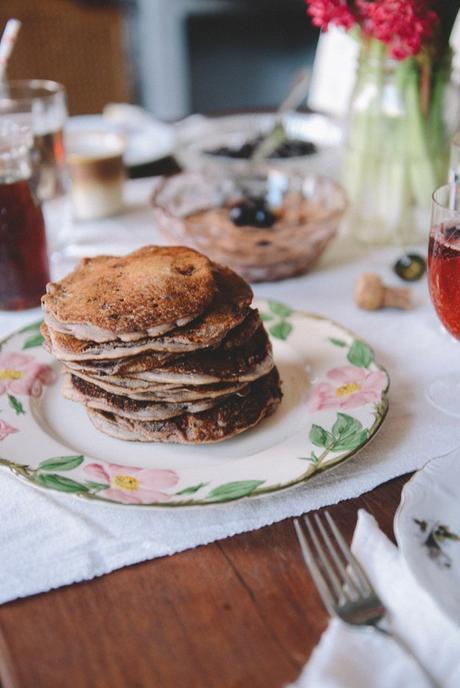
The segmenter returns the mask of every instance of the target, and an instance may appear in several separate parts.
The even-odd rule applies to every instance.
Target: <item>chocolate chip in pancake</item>
[[[87,411],[90,419],[96,428],[107,434],[120,439],[147,442],[152,441],[169,443],[198,444],[217,442],[227,439],[248,429],[273,412],[281,400],[280,380],[275,367],[269,374],[252,383],[250,392],[246,397],[231,396],[214,408],[198,413],[187,413],[177,417],[160,421],[143,422],[122,417],[118,415],[88,408]]]
[[[42,298],[42,306],[45,312],[45,322],[57,331],[72,335],[80,339],[102,342],[116,339],[133,340],[160,335],[176,327],[184,325],[202,314],[209,306],[214,298],[216,288],[213,265],[204,255],[184,247],[169,247],[147,246],[123,257],[103,256],[83,259],[74,271],[61,280],[47,285],[47,292]]]

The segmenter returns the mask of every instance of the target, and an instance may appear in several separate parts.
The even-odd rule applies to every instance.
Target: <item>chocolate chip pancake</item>
[[[163,420],[187,413],[196,413],[212,408],[228,396],[219,397],[180,402],[171,402],[134,400],[128,397],[112,394],[93,384],[74,376],[68,375],[62,389],[63,396],[67,399],[85,404],[87,408],[91,408],[115,414],[121,417],[137,420],[146,421]]]
[[[118,339],[129,341],[159,336],[177,327],[181,327],[202,314],[210,305],[214,299],[216,288],[213,265],[204,255],[184,247],[169,247],[147,246],[123,257],[101,256],[83,259],[74,271],[61,281],[47,284],[47,293],[41,298],[47,325],[56,331],[71,335],[81,340],[103,342]]]
[[[60,360],[64,361],[105,360],[122,358],[152,351],[174,353],[187,353],[201,348],[217,346],[231,331],[234,338],[238,336],[243,340],[249,337],[261,323],[257,311],[249,308],[252,298],[252,291],[247,283],[234,272],[222,266],[213,266],[216,289],[213,300],[206,312],[189,324],[173,330],[165,335],[124,342],[119,339],[101,343],[77,339],[73,335],[61,333],[45,323],[42,327],[42,333],[47,343],[48,350]]]
[[[221,382],[196,386],[190,385],[151,383],[121,378],[116,378],[117,382],[112,379],[95,378],[81,373],[76,374],[72,372],[73,377],[77,377],[97,386],[106,391],[117,395],[126,396],[132,399],[139,400],[171,402],[177,402],[199,400],[227,396],[232,393],[241,392],[248,387],[248,383],[242,382]]]
[[[252,290],[242,279],[228,268],[212,263],[204,256],[186,248],[149,246],[121,258],[106,256],[83,260],[73,273],[59,282],[49,284],[42,300],[46,320],[41,329],[45,348],[65,365],[66,375],[63,394],[67,399],[83,404],[95,428],[120,439],[194,444],[217,442],[250,428],[275,409],[281,398],[279,375],[273,361],[271,344],[257,310],[251,308]]]
[[[129,419],[115,414],[88,408],[86,409],[90,419],[97,429],[119,439],[135,441],[189,444],[202,444],[222,441],[248,430],[274,411],[281,400],[280,381],[275,367],[269,374],[252,383],[250,393],[246,396],[241,398],[234,394],[213,408],[197,413],[188,413],[172,418],[160,421],[142,421]]]
[[[262,326],[258,312],[252,311],[241,325],[235,328],[230,332],[217,349],[213,347],[203,348],[190,354],[162,352],[154,351],[124,358],[103,360],[99,359],[93,360],[65,361],[67,367],[77,372],[82,372],[90,374],[122,376],[163,367],[169,363],[177,363],[182,360],[194,360],[201,351],[202,358],[215,357],[214,352],[227,352],[233,349],[237,349],[245,345]]]
[[[273,366],[271,344],[262,325],[251,338],[240,347],[228,349],[222,347],[212,350],[201,350],[189,356],[161,363],[155,358],[156,354],[144,354],[131,360],[128,359],[120,363],[120,367],[116,375],[97,369],[75,367],[71,361],[67,363],[67,369],[86,376],[96,383],[104,380],[120,384],[121,380],[139,383],[189,384],[198,385],[219,382],[249,382],[269,372]]]

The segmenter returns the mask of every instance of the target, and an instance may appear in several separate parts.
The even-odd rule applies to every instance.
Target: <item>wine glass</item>
[[[432,197],[431,227],[428,252],[428,280],[431,299],[438,316],[445,328],[455,339],[460,340],[460,182],[451,182],[435,190]],[[435,379],[430,385],[427,391],[427,397],[434,406],[448,415],[460,417],[460,370]]]

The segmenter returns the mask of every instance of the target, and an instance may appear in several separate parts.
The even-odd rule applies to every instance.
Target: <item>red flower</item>
[[[331,23],[349,30],[356,22],[356,17],[351,10],[347,0],[306,0],[307,10],[312,19],[312,23],[323,30],[327,30],[329,24]]]
[[[368,3],[368,13],[370,24],[368,32],[375,38],[387,44],[393,57],[400,60],[410,56],[418,54],[424,42],[431,38],[435,26],[439,20],[438,14],[429,8],[429,3],[425,0],[376,0]]]
[[[435,27],[439,22],[439,15],[431,9],[434,0],[306,0],[307,11],[312,18],[312,23],[326,31],[330,23],[342,27],[348,30],[357,23],[365,36],[377,39],[388,45],[391,55],[395,58],[400,60],[418,53],[424,42],[431,38]]]

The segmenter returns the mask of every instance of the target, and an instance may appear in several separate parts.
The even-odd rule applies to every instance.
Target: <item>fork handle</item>
[[[394,640],[400,647],[413,661],[418,667],[433,688],[441,688],[441,686],[434,678],[429,671],[420,661],[411,648],[403,638],[394,632],[377,623],[373,624],[373,628],[382,634]]]

